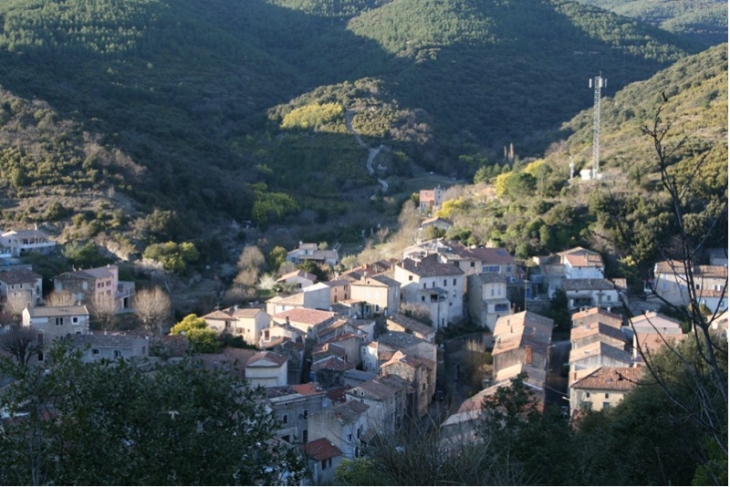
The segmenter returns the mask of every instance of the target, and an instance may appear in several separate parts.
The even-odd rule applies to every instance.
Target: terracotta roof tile
[[[317,325],[335,317],[335,313],[305,308],[297,308],[278,313],[272,316],[273,319],[279,321],[285,321],[287,317],[292,321],[313,325]]]
[[[575,382],[570,386],[573,388],[588,390],[628,391],[634,388],[641,379],[643,374],[643,368],[619,367],[599,367],[598,369]]]
[[[304,444],[301,447],[307,455],[317,461],[327,460],[342,455],[342,451],[330,441],[326,438],[319,438],[321,439],[314,440]]]

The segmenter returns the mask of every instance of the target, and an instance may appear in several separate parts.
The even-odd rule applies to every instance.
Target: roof
[[[380,344],[387,345],[396,349],[413,346],[422,343],[430,343],[425,340],[404,332],[398,332],[390,331],[379,336],[376,341]]]
[[[275,282],[280,282],[295,278],[297,277],[309,280],[315,282],[317,279],[315,275],[302,270],[297,270],[283,275]]]
[[[293,385],[289,387],[301,395],[306,396],[314,395],[318,394],[322,394],[325,392],[320,385],[316,382],[308,382],[310,383]]]
[[[71,306],[41,306],[30,308],[28,310],[31,318],[40,317],[71,316],[76,315],[88,315],[89,311],[85,305],[73,305]]]
[[[573,267],[603,267],[604,265],[603,261],[599,253],[588,250],[582,247],[576,247],[566,251],[558,253],[563,263],[568,263]]]
[[[566,279],[562,281],[562,286],[565,291],[571,291],[594,290],[598,291],[609,290],[616,290],[616,286],[610,281],[606,279]]]
[[[444,263],[438,262],[436,254],[432,254],[419,261],[406,258],[397,265],[406,270],[421,277],[450,276],[455,276],[462,275],[465,273],[457,266],[450,263]]]
[[[278,313],[272,316],[273,320],[284,321],[287,317],[291,321],[313,325],[317,325],[335,317],[335,313],[307,308],[297,308]]]
[[[524,311],[516,314],[503,316],[498,319],[495,325],[494,332],[494,336],[514,334],[522,334],[526,328],[530,332],[535,332],[539,334],[550,336],[552,335],[554,320],[529,311]]]
[[[355,368],[354,364],[347,362],[343,358],[332,356],[330,356],[325,359],[317,361],[312,363],[310,370],[314,372],[325,369],[328,370],[340,371],[344,371],[349,370]]]
[[[386,322],[386,328],[391,322],[394,324],[400,326],[409,331],[425,336],[435,334],[436,330],[432,327],[399,313],[395,313],[387,317]]]
[[[485,264],[515,264],[515,261],[513,257],[506,249],[502,248],[480,247],[468,249],[471,254],[480,260]]]
[[[576,341],[594,335],[602,335],[622,342],[627,339],[621,329],[606,323],[598,322],[593,322],[581,326],[573,327],[570,333],[570,341]]]
[[[333,458],[342,455],[342,451],[330,441],[326,438],[322,438],[303,444],[301,447],[307,455],[317,461],[321,461]]]
[[[642,378],[643,368],[619,367],[599,367],[593,372],[578,380],[571,385],[571,388],[587,390],[598,390],[621,391],[626,392],[636,387],[638,381]]]
[[[401,283],[383,274],[377,274],[379,275],[365,276],[361,277],[360,279],[351,283],[351,287],[358,286],[373,286],[380,287],[384,286],[391,287],[399,287]]]
[[[23,229],[19,230],[10,230],[3,233],[2,234],[3,237],[12,236],[19,238],[48,238],[49,236],[48,234],[40,230],[32,229]]]
[[[38,279],[42,279],[41,275],[31,271],[23,269],[18,269],[14,270],[11,270],[0,272],[0,281],[8,285],[31,283],[35,283]]]
[[[419,357],[408,355],[399,350],[395,352],[389,360],[381,365],[381,368],[386,367],[392,365],[396,363],[401,363],[413,368],[417,368],[421,366],[424,366],[430,369],[435,369],[435,363],[431,360]]]
[[[75,345],[85,346],[86,345],[97,348],[131,348],[138,344],[148,342],[145,338],[140,336],[111,334],[106,335],[98,334],[83,334],[79,335],[70,335]]]
[[[312,350],[312,356],[323,354],[335,355],[339,357],[346,357],[346,352],[344,348],[338,345],[331,343],[322,343],[314,346]]]
[[[276,366],[280,366],[287,362],[288,359],[284,356],[270,351],[263,351],[256,354],[250,358],[246,364],[247,367],[265,367],[270,366],[264,362],[270,362],[276,365]]]
[[[352,388],[350,394],[354,396],[366,396],[377,399],[386,399],[395,395],[396,391],[390,384],[381,382],[378,378],[364,382],[358,386]]]
[[[648,332],[660,332],[666,334],[678,334],[682,333],[681,329],[681,325],[679,321],[657,312],[645,312],[644,314],[635,316],[629,319],[630,325],[633,329]]]
[[[654,272],[655,276],[659,276],[661,274],[675,274],[682,280],[686,280],[686,273],[683,261],[671,260],[656,262]],[[718,278],[728,278],[728,268],[722,265],[694,265],[692,271],[694,276],[707,278],[711,277]]]
[[[581,347],[571,349],[569,361],[572,363],[594,356],[605,356],[627,364],[631,364],[631,356],[625,351],[616,347],[601,341],[597,341]]]
[[[584,311],[577,312],[572,314],[571,318],[573,322],[573,326],[577,326],[596,321],[600,321],[610,325],[619,326],[623,323],[623,318],[619,315],[597,307],[595,307]]]
[[[341,279],[337,279],[324,282],[324,284],[328,286],[329,287],[335,287],[346,286],[350,284],[350,280],[343,278],[339,278]]]
[[[353,422],[365,412],[369,409],[369,406],[359,401],[351,401],[353,400],[337,405],[332,408],[333,412],[340,418],[347,423]]]
[[[483,284],[494,283],[506,283],[506,278],[500,274],[496,273],[481,273],[477,275],[479,279]]]
[[[422,222],[420,226],[423,227],[437,223],[444,223],[448,225],[453,225],[452,221],[448,219],[440,217],[433,217],[427,219]]]
[[[635,337],[636,342],[635,342],[640,350],[646,353],[653,354],[657,352],[666,344],[670,344],[682,341],[688,336],[684,334],[673,334],[669,335],[651,332],[647,333],[641,332],[636,332]]]
[[[111,269],[116,269],[116,266],[109,265],[109,266],[73,271],[62,273],[59,277],[66,277],[86,279],[94,279],[114,277],[115,275]]]

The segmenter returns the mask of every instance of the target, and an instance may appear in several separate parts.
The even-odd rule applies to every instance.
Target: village
[[[444,441],[467,441],[474,436],[483,400],[518,377],[541,403],[560,407],[565,417],[579,420],[582,412],[614,407],[639,382],[645,361],[664,346],[686,338],[681,322],[657,311],[663,303],[686,307],[688,296],[683,267],[675,261],[657,261],[643,300],[628,296],[625,279],[607,279],[601,254],[581,247],[533,259],[529,269],[502,248],[466,246],[460,242],[439,238],[417,241],[398,257],[360,265],[322,282],[313,274],[300,269],[277,277],[282,292],[263,302],[245,302],[225,308],[212,309],[200,317],[209,330],[241,338],[249,347],[197,354],[207,367],[222,369],[264,391],[262,400],[280,424],[275,434],[281,441],[300,446],[308,459],[313,484],[333,484],[336,467],[345,459],[359,458],[372,437],[395,434],[402,425],[415,420],[438,426]],[[117,265],[66,272],[53,277],[53,294],[72,296],[64,302],[45,302],[41,276],[16,258],[29,253],[52,251],[57,243],[41,230],[16,230],[1,234],[0,298],[4,308],[4,332],[11,333],[12,316],[17,316],[21,329],[30,330],[41,345],[68,336],[88,361],[125,359],[137,363],[164,358],[172,360],[192,351],[184,334],[126,333],[90,329],[92,310],[106,307],[110,313],[130,313],[135,303],[135,282],[120,280]],[[727,330],[727,252],[711,249],[706,262],[696,264],[692,280],[702,305],[713,312],[712,330]],[[302,242],[287,253],[286,260],[296,265],[309,261],[334,267],[341,263],[337,249],[322,249],[315,243]],[[422,227],[449,228],[449,220],[427,216],[442,203],[442,189],[421,192]],[[556,293],[564,293],[572,326],[566,333],[548,315]],[[31,362],[42,365],[44,358],[41,346]]]

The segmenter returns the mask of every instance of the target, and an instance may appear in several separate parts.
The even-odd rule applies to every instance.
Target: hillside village
[[[192,331],[163,335],[150,329],[121,332],[105,327],[111,316],[135,313],[135,282],[120,281],[118,265],[64,272],[53,277],[53,293],[43,292],[41,275],[18,259],[28,254],[54,252],[54,238],[37,229],[4,232],[0,284],[5,338],[19,330],[29,330],[39,346],[28,362],[43,365],[45,346],[64,337],[83,352],[84,361],[125,360],[140,364],[194,354],[208,367],[229,371],[235,378],[263,388],[262,401],[279,423],[274,435],[282,441],[301,448],[309,463],[310,481],[317,485],[334,483],[335,470],[343,460],[359,458],[372,438],[392,435],[411,421],[438,424],[444,441],[467,441],[475,436],[482,401],[518,378],[542,405],[561,408],[563,415],[576,422],[588,411],[615,407],[640,380],[646,362],[663,347],[684,341],[687,329],[680,321],[658,311],[662,305],[688,306],[686,274],[680,262],[656,261],[653,280],[646,282],[643,300],[628,294],[625,278],[606,279],[602,255],[581,246],[520,263],[505,249],[466,245],[441,238],[418,240],[396,257],[345,269],[324,281],[300,268],[277,277],[280,292],[263,302],[249,301],[183,319],[218,336],[240,337],[245,348],[226,347],[208,354],[195,347]],[[698,262],[692,272],[694,287],[714,331],[727,333],[727,251],[711,249],[708,262]],[[303,242],[285,256],[293,264],[341,266],[338,251]],[[443,203],[439,188],[421,195],[422,228],[435,225],[449,226],[449,220],[429,216]],[[562,331],[552,317],[561,314],[570,317],[570,328]],[[556,295],[564,295],[563,309],[556,311]],[[11,348],[3,345],[2,352],[12,357]]]

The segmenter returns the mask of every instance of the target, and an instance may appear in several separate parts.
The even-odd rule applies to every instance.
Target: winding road
[[[347,130],[353,135],[360,146],[368,149],[368,156],[366,164],[366,168],[371,176],[375,175],[375,171],[373,167],[373,162],[379,153],[384,147],[382,144],[375,148],[371,148],[363,141],[361,136],[352,128],[352,119],[355,113],[349,109],[345,114],[345,121]],[[377,179],[382,188],[382,192],[385,193],[388,189],[388,184],[385,180]]]

